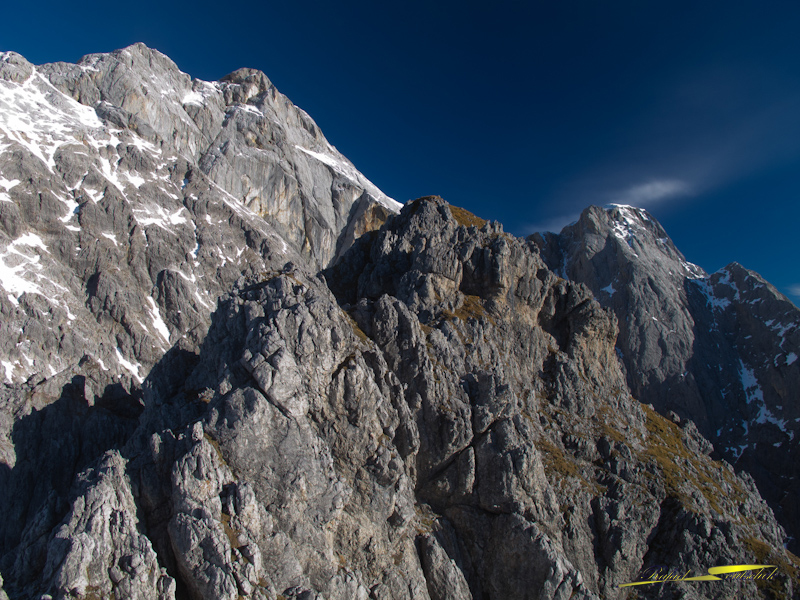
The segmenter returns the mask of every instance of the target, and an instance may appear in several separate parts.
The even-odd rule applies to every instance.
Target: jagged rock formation
[[[682,583],[639,589],[639,597],[716,598],[720,592],[744,598],[797,597],[800,561],[784,550],[785,534],[749,477],[711,459],[712,447],[689,419],[672,422],[632,397],[616,351],[618,318],[594,299],[590,286],[566,280],[551,269],[553,244],[518,239],[438,198],[419,199],[394,216],[395,206],[328,145],[310,118],[282,97],[259,71],[239,70],[216,84],[192,81],[164,56],[139,45],[112,54],[87,57],[78,64],[33,66],[9,52],[0,61],[0,226],[2,278],[0,355],[8,381],[0,390],[0,574],[0,598],[270,599],[620,599],[632,596],[621,585],[655,564],[700,574],[715,563],[775,563],[780,574],[768,582]]]
[[[20,386],[0,392],[0,457],[12,468],[17,458],[10,436],[14,421],[60,397],[62,388],[78,376],[89,397],[113,404],[126,394],[135,404],[138,386],[156,362],[175,344],[190,350],[200,345],[218,299],[241,276],[283,266],[288,261],[305,261],[314,267],[325,266],[366,230],[377,227],[397,207],[330,146],[312,120],[277,91],[262,73],[242,69],[215,83],[192,80],[163,55],[139,44],[110,54],[87,56],[76,65],[59,63],[35,67],[14,52],[0,55],[0,329],[0,360],[4,381]]]
[[[796,549],[800,531],[800,408],[796,391],[800,386],[800,310],[759,275],[734,263],[709,276],[700,268],[687,262],[661,227],[645,210],[622,206],[586,209],[577,223],[564,229],[560,235],[533,236],[550,268],[589,287],[600,303],[618,315],[620,334],[616,343],[631,391],[642,402],[652,403],[662,415],[672,411],[683,419],[691,419],[715,447],[716,455],[750,473],[793,539],[790,546]]]
[[[507,236],[497,224],[461,226],[446,203],[432,198],[411,204],[377,233],[362,237],[339,264],[325,275],[339,297],[300,267],[241,279],[215,312],[212,326],[197,355],[165,358],[148,376],[137,429],[123,448],[109,450],[85,468],[67,494],[62,514],[46,505],[31,518],[19,544],[4,559],[3,573],[12,598],[34,593],[171,598],[295,597],[300,598],[622,598],[627,594],[615,586],[634,579],[643,565],[668,564],[701,572],[712,562],[751,563],[769,558],[784,569],[776,589],[790,597],[798,582],[792,556],[782,551],[783,533],[750,481],[704,455],[711,448],[690,424],[681,429],[629,397],[615,354],[616,318],[601,309],[586,288],[560,278],[547,269],[532,244]],[[714,598],[713,584],[674,584],[674,592]],[[727,590],[746,598],[761,596],[754,584],[725,582]]]
[[[162,54],[139,44],[113,53],[86,56],[77,65],[58,63],[35,67],[14,52],[0,55],[0,260],[3,277],[0,310],[10,331],[22,331],[22,336],[4,334],[0,350],[6,382],[20,383],[36,372],[51,375],[74,365],[86,354],[113,374],[141,381],[156,361],[182,336],[206,329],[217,298],[244,272],[254,273],[302,257],[317,268],[326,266],[365,230],[377,226],[399,205],[382,194],[327,142],[311,118],[278,92],[262,73],[244,68],[215,83],[193,80]]]

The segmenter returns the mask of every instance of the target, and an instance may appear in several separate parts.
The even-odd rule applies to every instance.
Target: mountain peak
[[[800,408],[786,400],[787,390],[800,385],[800,370],[796,361],[800,344],[800,310],[759,275],[734,262],[710,275],[686,260],[654,217],[642,208],[618,205],[586,208],[577,223],[564,228],[560,235],[532,236],[548,266],[567,278],[588,285],[598,302],[618,315],[619,329],[616,346],[634,396],[653,405],[663,414],[672,413],[695,421],[701,433],[713,442],[720,456],[748,470],[796,538],[800,530],[800,501],[785,502],[786,486],[800,499],[800,484],[789,483],[777,488],[772,481],[795,482],[793,470],[782,470],[770,454],[772,447],[786,451],[800,431]]]
[[[44,369],[47,376],[67,369],[87,355],[103,364],[101,380],[140,381],[171,342],[204,328],[218,296],[244,272],[280,267],[288,260],[326,267],[361,234],[377,227],[399,208],[331,145],[310,117],[273,88],[264,73],[247,68],[233,72],[224,83],[193,80],[164,55],[140,43],[110,53],[86,55],[78,64],[58,63],[34,66],[17,53],[5,52],[0,60],[0,270],[3,274],[0,306],[9,326],[23,328],[32,311],[54,315],[50,324],[35,341],[0,348],[4,380],[20,384]],[[83,336],[64,346],[64,331]],[[101,332],[91,331],[97,321],[105,324]]]

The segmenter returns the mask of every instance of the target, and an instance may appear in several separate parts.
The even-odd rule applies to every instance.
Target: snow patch
[[[33,75],[21,84],[8,81],[0,81],[0,135],[10,142],[16,142],[42,161],[51,172],[55,168],[54,154],[60,146],[69,143],[75,143],[75,131],[100,130],[103,125],[93,109],[83,105],[61,92],[35,70]]]
[[[134,208],[133,212],[137,222],[143,226],[156,225],[161,228],[169,231],[171,225],[178,225],[187,223],[187,218],[180,214],[186,209],[182,206],[172,213],[168,213],[162,206],[157,205],[153,206],[145,206],[141,208]]]
[[[20,180],[8,180],[0,176],[0,186],[7,192],[14,187],[20,183]]]
[[[730,272],[725,270],[721,270],[721,276],[718,281],[718,285],[724,285],[730,288],[735,292],[734,296],[734,300],[740,300],[740,292],[735,282],[731,280],[731,276]]]
[[[203,299],[201,295],[197,289],[194,289],[194,294],[199,303],[207,309],[213,309],[212,305],[208,303]],[[207,290],[205,293],[208,294]]]
[[[190,276],[186,275],[186,274],[179,270],[175,271],[186,281],[192,283],[196,283],[196,278],[193,272]]]
[[[767,423],[775,425],[783,432],[787,432],[786,426],[787,420],[777,418],[769,409],[766,405],[763,392],[756,378],[753,370],[746,367],[741,358],[739,361],[739,372],[742,385],[748,404],[754,403],[758,403],[758,413],[755,418],[754,422],[762,425]]]
[[[797,327],[797,323],[791,323],[785,324],[777,323],[773,325],[770,324],[771,328],[775,331],[778,337],[784,338],[789,331]]]
[[[59,219],[64,223],[69,222],[79,211],[79,204],[72,198],[67,197],[65,198],[59,198],[63,203],[67,205],[68,211],[66,215]]]
[[[49,254],[47,248],[39,236],[31,232],[29,232],[17,238],[12,242],[11,246],[17,245],[21,245],[31,247],[37,247]]]
[[[104,193],[100,191],[96,190],[92,188],[84,187],[83,189],[85,193],[89,196],[93,203],[97,204],[103,197]]]
[[[636,236],[636,234],[645,230],[642,224],[642,220],[648,220],[642,210],[631,206],[615,204],[611,204],[606,208],[616,209],[621,219],[613,218],[611,225],[612,227],[611,233],[618,239],[633,249],[632,241]],[[638,257],[637,253],[633,252],[634,255]]]
[[[170,339],[169,330],[160,313],[158,306],[152,296],[148,296],[147,300],[150,305],[150,315],[154,326],[165,342],[169,343]]]
[[[5,371],[5,380],[9,383],[13,383],[13,379],[14,365],[8,361],[2,360],[0,362],[3,366]]]
[[[686,272],[689,279],[703,279],[707,276],[703,269],[697,265],[690,262],[683,260],[682,265]]]
[[[109,161],[107,158],[100,156],[99,159],[102,171],[103,176],[111,183],[123,194],[123,186],[116,174],[112,169]]]
[[[132,185],[138,189],[141,185],[145,183],[145,179],[140,176],[134,174],[130,172],[126,172],[128,173],[124,173],[125,176]]]
[[[234,108],[242,111],[260,116],[264,116],[260,110],[254,106],[249,104],[237,104]]]
[[[744,451],[748,446],[749,445],[746,444],[735,447],[728,448],[728,451],[732,453],[734,457],[734,460],[738,460],[741,456]]]
[[[187,219],[180,214],[184,211],[184,207],[180,207],[180,208],[169,216],[170,222],[174,225],[186,223]]]
[[[382,193],[376,186],[365,177],[348,161],[342,157],[310,150],[299,145],[295,145],[295,148],[325,164],[332,168],[335,172],[357,184],[369,193],[372,198],[396,214],[399,213],[403,205]]]
[[[731,305],[731,301],[725,298],[720,298],[716,296],[707,279],[693,279],[694,283],[698,286],[702,294],[705,296],[707,305],[708,305],[714,309],[723,310]]]
[[[739,370],[740,380],[742,384],[743,391],[745,392],[747,402],[750,403],[757,401],[763,403],[764,399],[762,390],[756,378],[753,370],[746,367],[741,359],[739,361]]]
[[[189,91],[183,98],[181,102],[184,105],[191,104],[203,107],[205,98],[202,94],[196,91]]]
[[[139,374],[139,370],[142,366],[138,363],[133,363],[125,359],[121,353],[120,349],[115,347],[116,356],[118,363],[124,368],[131,373],[131,374],[136,380],[140,385],[143,381],[143,378]]]
[[[4,252],[0,254],[0,285],[8,294],[8,298],[14,305],[18,305],[18,297],[25,293],[42,294],[40,286],[31,281],[32,271],[39,271],[42,267],[40,263],[41,256],[37,254],[30,255],[20,250],[17,246],[22,246],[42,249],[45,252],[50,253],[38,235],[31,233],[26,233],[9,244]]]

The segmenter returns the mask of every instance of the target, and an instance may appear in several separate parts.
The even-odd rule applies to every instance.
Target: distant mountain
[[[626,206],[612,206],[605,209],[594,207],[585,210],[576,224],[567,227],[559,234],[533,235],[549,267],[569,279],[587,285],[602,306],[612,309],[618,319],[620,332],[616,344],[632,395],[652,405],[662,414],[674,413],[679,419],[691,419],[716,448],[714,455],[753,475],[759,489],[792,537],[790,547],[797,549],[800,538],[800,330],[800,309],[757,274],[734,262],[711,276],[685,260],[656,220],[644,210]]]
[[[684,259],[652,217],[633,207],[592,208],[559,236],[518,237],[434,196],[401,205],[386,197],[329,144],[309,116],[281,96],[263,73],[243,68],[215,83],[192,80],[163,55],[139,44],[69,64],[32,65],[15,53],[0,54],[0,365],[0,598],[399,600],[799,597],[800,560],[784,548],[796,516],[796,456],[797,310],[759,277],[736,265],[710,277]],[[697,575],[724,564],[775,564],[774,576],[761,582],[732,580],[621,587],[659,568]]]

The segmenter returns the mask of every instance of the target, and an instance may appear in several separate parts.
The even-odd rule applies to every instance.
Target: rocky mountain
[[[58,63],[35,67],[14,52],[0,56],[0,214],[2,286],[0,310],[9,329],[23,335],[2,335],[4,380],[18,384],[37,372],[50,376],[87,357],[115,376],[141,381],[153,365],[179,338],[206,327],[217,299],[244,272],[254,273],[301,257],[316,268],[327,266],[360,234],[378,224],[401,205],[387,198],[329,144],[311,118],[279,93],[262,73],[244,68],[215,83],[193,80],[163,55],[140,44],[110,54],[85,56],[77,65]]]
[[[669,378],[655,373],[639,385],[629,359],[655,335],[642,333],[636,286],[625,289],[636,320],[630,325],[573,266],[593,264],[578,235],[523,240],[433,196],[399,206],[379,191],[327,142],[311,119],[277,92],[263,73],[244,69],[213,83],[192,80],[160,53],[138,45],[77,63],[34,66],[12,52],[0,58],[0,355],[6,378],[0,389],[0,598],[270,599],[465,599],[790,598],[800,594],[800,560],[785,549],[786,533],[747,472],[719,459],[703,432],[715,414],[665,408]],[[697,279],[663,301],[705,310],[716,319],[719,339],[751,340],[794,313],[777,311],[765,295],[746,318],[726,309],[775,291],[753,275],[707,276],[687,263],[682,274]],[[620,588],[653,567],[700,575],[718,564],[775,564],[776,576],[762,581],[707,581]],[[766,375],[747,361],[762,394],[746,382],[743,413],[752,436],[770,434],[760,415],[789,418],[767,403]],[[655,281],[683,259],[664,233],[665,256],[640,250],[638,236],[627,246],[649,261]],[[583,216],[616,231],[634,209],[592,209]],[[785,329],[783,347],[759,336],[752,348],[785,352],[783,367],[794,369],[792,331]],[[642,357],[666,373],[692,352]],[[608,272],[623,267],[638,286],[643,272],[625,265],[612,249],[604,253]],[[784,376],[788,410],[793,380]],[[719,377],[698,367],[692,377]]]
[[[560,235],[533,236],[549,267],[569,279],[586,284],[600,304],[616,313],[620,332],[616,344],[632,395],[653,405],[662,414],[674,413],[678,419],[691,419],[715,448],[714,455],[751,474],[763,496],[791,535],[790,547],[797,549],[800,532],[800,408],[797,392],[800,387],[800,310],[758,274],[733,263],[711,275],[686,261],[659,224],[645,210],[626,206],[586,209],[576,224],[565,228]]]

